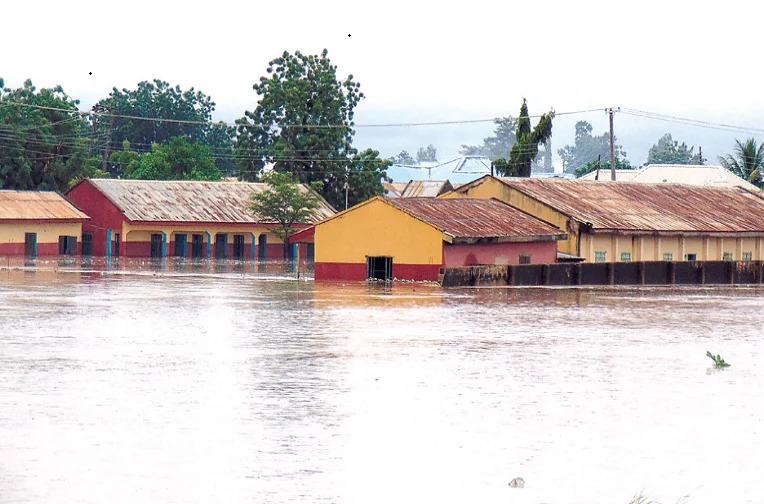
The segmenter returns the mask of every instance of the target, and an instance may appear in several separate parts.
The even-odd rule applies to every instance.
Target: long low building
[[[0,190],[0,256],[19,256],[24,255],[28,257],[79,254],[81,249],[82,225],[88,220],[88,216],[69,202],[61,195],[55,192]]]
[[[555,226],[569,236],[558,244],[561,253],[594,262],[713,260],[764,260],[764,199],[760,192],[736,187],[724,188],[662,183],[657,184],[555,179],[500,178],[485,176],[442,196],[446,198],[496,198]]]
[[[392,199],[375,197],[315,225],[313,236],[316,245],[315,276],[317,281],[326,280],[403,279],[423,281],[437,281],[441,268],[484,264],[514,264],[549,263],[555,261],[557,246],[556,241],[566,237],[558,229],[497,200],[414,198],[402,198]]]
[[[160,257],[173,256],[195,258],[209,257],[246,260],[284,259],[284,244],[273,232],[276,224],[253,214],[249,208],[252,194],[266,188],[267,184],[239,182],[165,181],[106,179],[87,179],[74,186],[66,195],[92,218],[83,228],[83,238],[93,242],[92,253],[99,256]],[[315,221],[334,215],[334,209],[321,198],[321,204],[316,213]],[[308,227],[313,222],[304,222],[299,227]],[[302,190],[311,191],[303,185]]]

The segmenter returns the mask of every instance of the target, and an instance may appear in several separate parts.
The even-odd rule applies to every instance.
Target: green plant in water
[[[717,355],[713,355],[710,351],[707,351],[706,354],[708,357],[714,361],[714,366],[717,368],[725,368],[730,366],[730,364],[726,363],[724,359],[718,354]]]

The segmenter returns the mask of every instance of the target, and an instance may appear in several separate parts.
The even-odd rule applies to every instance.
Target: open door
[[[387,281],[391,281],[393,279],[392,270],[392,257],[378,256],[373,257],[367,257],[367,278]]]

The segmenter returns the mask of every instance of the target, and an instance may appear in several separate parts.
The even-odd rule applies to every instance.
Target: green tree
[[[578,121],[575,125],[575,136],[574,145],[567,145],[557,151],[563,162],[564,172],[569,173],[575,173],[577,169],[589,163],[596,163],[598,158],[610,160],[610,152],[609,135],[606,133],[594,136],[592,134],[592,125],[586,121]],[[621,146],[616,143],[615,148],[617,160],[627,157]]]
[[[419,148],[416,155],[416,160],[419,162],[437,162],[437,148],[431,144],[427,146]]]
[[[701,155],[694,153],[694,146],[688,148],[687,144],[683,142],[681,144],[673,139],[670,133],[667,133],[659,139],[657,143],[650,148],[648,155],[647,164],[702,164]]]
[[[515,131],[517,127],[517,119],[507,115],[507,117],[498,118],[494,120],[495,126],[493,135],[483,139],[482,145],[462,145],[459,152],[463,155],[479,155],[488,157],[492,161],[509,157],[510,150],[517,141]]]
[[[610,180],[610,161],[609,159],[605,161],[591,161],[579,167],[573,172],[576,177],[581,177],[599,168],[600,170],[600,179],[605,180]],[[616,158],[616,170],[622,170],[635,169],[626,158]]]
[[[412,165],[416,164],[416,160],[405,150],[402,150],[398,155],[393,157],[392,160],[393,163],[403,165]]]
[[[139,152],[151,151],[153,145],[166,143],[175,137],[184,137],[193,142],[204,144],[214,153],[219,168],[224,171],[232,171],[234,166],[232,155],[233,129],[222,123],[211,123],[211,115],[215,108],[215,104],[209,96],[192,88],[185,90],[161,80],[139,82],[135,89],[113,89],[107,98],[101,100],[94,106],[94,110],[101,113],[97,118],[97,130],[99,139],[104,143],[104,154],[107,155],[124,141],[129,141],[133,149]],[[172,121],[146,120],[154,118],[171,119]],[[109,117],[112,115],[129,117]]]
[[[125,141],[123,145],[123,150],[113,153],[109,159],[112,164],[119,165],[124,176],[131,179],[168,180],[220,180],[222,175],[216,166],[206,146],[197,142],[190,142],[184,137],[174,137],[164,144],[154,144],[150,152],[138,153],[131,151],[129,142]]]
[[[510,150],[509,159],[505,161],[497,160],[494,164],[497,173],[504,176],[530,177],[532,165],[539,153],[539,144],[543,144],[551,137],[554,112],[551,111],[542,115],[535,127],[532,128],[526,101],[524,98],[520,111],[515,132],[516,141]]]
[[[313,222],[320,204],[318,193],[321,189],[321,182],[315,181],[310,183],[308,189],[297,182],[293,174],[286,172],[270,172],[262,176],[261,180],[269,185],[266,189],[252,194],[250,209],[257,216],[265,221],[277,223],[277,227],[272,231],[284,242],[284,257],[289,257],[289,237],[297,231],[296,224]]]
[[[733,154],[727,155],[719,158],[722,166],[736,174],[738,176],[760,187],[764,187],[763,172],[764,174],[764,144],[758,144],[754,138],[750,138],[742,143],[737,139]]]
[[[60,86],[37,90],[30,80],[25,81],[23,87],[15,89],[7,88],[0,78],[0,188],[24,190],[53,190],[64,191],[82,178],[100,176],[99,161],[89,155],[90,144],[85,134],[89,125],[77,109],[78,101],[68,96]]]
[[[344,189],[348,171],[354,171],[358,177],[369,177],[362,185],[375,185],[374,180],[381,180],[377,169],[355,170],[357,150],[352,147],[354,109],[364,96],[352,75],[340,80],[337,76],[337,68],[332,64],[325,49],[319,56],[285,52],[281,56],[269,62],[267,69],[268,77],[263,77],[252,87],[260,97],[254,111],[245,111],[245,116],[238,121],[235,149],[240,168],[240,179],[256,180],[266,163],[272,164],[275,171],[292,173],[299,182],[309,183],[317,181],[322,183],[322,194],[334,207],[344,207]],[[381,160],[364,158],[363,163],[378,165]]]

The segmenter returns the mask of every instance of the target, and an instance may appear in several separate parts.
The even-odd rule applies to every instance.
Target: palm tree
[[[722,166],[744,179],[758,186],[762,186],[762,172],[764,172],[764,144],[758,145],[755,139],[749,138],[743,144],[737,139],[734,155],[729,155],[719,158]]]

